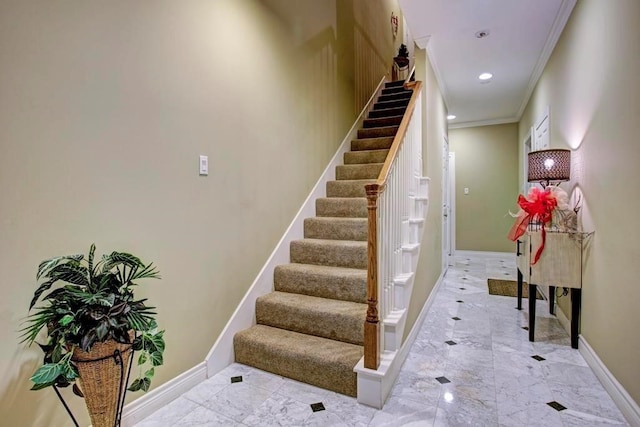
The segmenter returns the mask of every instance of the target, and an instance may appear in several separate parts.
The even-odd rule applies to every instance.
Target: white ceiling
[[[519,120],[534,87],[554,47],[577,0],[400,0],[400,4],[408,26],[418,46],[426,48],[449,112],[457,117],[449,122],[450,128],[514,122]],[[477,76],[484,72],[489,72],[494,75],[489,83],[481,83]],[[474,35],[480,30],[488,30],[490,36],[479,39]]]

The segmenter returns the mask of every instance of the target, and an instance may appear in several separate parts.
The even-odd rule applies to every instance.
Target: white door
[[[443,142],[443,174],[442,199],[443,203],[442,212],[443,217],[442,220],[442,259],[443,271],[447,270],[449,263],[449,259],[451,255],[451,245],[450,196],[450,184],[449,161],[449,145],[446,135]]]
[[[549,130],[549,107],[547,106],[544,111],[541,117],[537,121],[534,127],[534,147],[533,147],[535,151],[539,150],[550,149]]]
[[[449,241],[449,260],[448,258],[449,265],[454,265],[453,257],[456,250],[456,192],[455,173],[456,169],[455,164],[455,152],[449,152],[449,161],[448,165],[449,175],[448,208],[448,225],[449,229],[447,233]]]

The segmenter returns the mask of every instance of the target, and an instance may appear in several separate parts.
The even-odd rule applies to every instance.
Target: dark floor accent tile
[[[465,277],[463,277],[462,280],[469,280]]]
[[[510,273],[504,273],[504,275],[509,276],[510,276]]]
[[[458,288],[461,290],[466,290],[466,288],[462,287]]]
[[[446,341],[445,342],[445,343],[451,346],[453,345],[457,345],[458,344],[454,341],[450,340]]]
[[[465,301],[460,300],[455,301],[458,303],[462,303]]]
[[[551,401],[553,402],[548,402],[547,405],[558,411],[561,411],[567,409],[566,407],[556,401]]]
[[[541,361],[547,360],[543,357],[538,355],[534,355],[533,357],[532,355],[532,358],[540,362]]]
[[[446,384],[451,382],[450,380],[443,376],[435,378],[440,384]]]
[[[310,405],[313,412],[325,411],[325,408],[322,402],[317,402],[319,403],[314,403]]]
[[[464,272],[469,272],[469,270],[467,269],[465,269]]]
[[[242,382],[243,380],[242,376],[233,376],[235,377],[231,377],[231,383],[235,383]]]
[[[528,326],[523,326],[522,328],[523,330],[527,330],[528,332],[529,328]]]
[[[457,317],[452,317],[452,319],[456,321],[461,320],[461,318],[460,318],[456,316]]]

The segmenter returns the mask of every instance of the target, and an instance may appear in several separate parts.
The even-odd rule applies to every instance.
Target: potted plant
[[[406,45],[405,44],[401,44],[398,51],[398,57],[408,58],[409,56],[409,51]]]
[[[84,398],[94,427],[118,425],[134,350],[138,352],[139,376],[128,386],[129,391],[148,390],[156,367],[162,365],[165,345],[163,337],[164,331],[158,331],[154,308],[146,305],[146,299],[136,299],[133,291],[140,279],[159,278],[159,273],[153,264],[145,264],[137,257],[128,253],[116,252],[103,255],[99,261],[95,261],[95,245],[92,244],[86,259],[84,254],[54,257],[40,263],[36,277],[40,283],[30,304],[26,327],[22,329],[22,341],[30,345],[36,342],[44,352],[44,362],[31,377],[34,384],[32,390],[39,390],[52,386],[62,400],[57,388],[72,386],[74,393]],[[42,336],[46,339],[44,344],[37,341]],[[63,400],[68,413],[73,416]],[[40,300],[42,304],[34,308]]]

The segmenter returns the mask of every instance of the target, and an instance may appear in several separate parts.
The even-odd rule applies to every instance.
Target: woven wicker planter
[[[125,344],[110,340],[109,341],[96,343],[88,353],[76,347],[72,359],[76,364],[79,372],[79,380],[86,404],[92,423],[92,427],[114,427],[117,421],[119,405],[127,386],[126,379],[133,352],[131,344]],[[120,352],[125,366],[121,366],[119,358],[114,357],[116,350]]]

